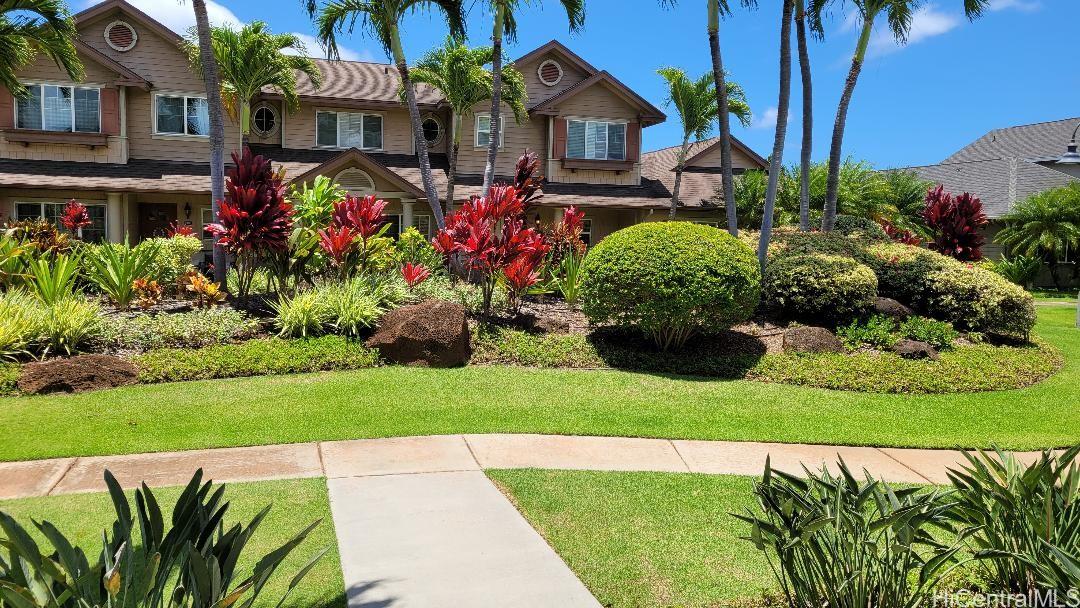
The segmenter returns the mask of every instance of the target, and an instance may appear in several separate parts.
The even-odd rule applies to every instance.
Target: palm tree
[[[295,111],[300,103],[296,85],[296,70],[305,73],[316,88],[321,86],[322,76],[315,62],[305,56],[306,49],[300,38],[293,34],[273,34],[264,22],[256,21],[237,30],[225,25],[211,27],[212,45],[222,87],[222,95],[230,115],[239,122],[241,138],[246,146],[251,126],[251,103],[265,86],[273,86],[282,94],[286,111]],[[197,35],[188,36],[185,47],[191,62],[198,72],[202,70]],[[299,55],[284,54],[287,49],[294,49]]]
[[[675,218],[678,205],[682,179],[691,138],[700,141],[708,136],[717,117],[718,110],[714,81],[711,73],[705,74],[693,82],[681,68],[667,67],[659,69],[657,73],[667,81],[668,91],[667,105],[674,105],[682,123],[683,131],[683,138],[675,170],[676,176],[671,199],[670,220]],[[734,82],[727,82],[729,103],[729,110],[746,126],[750,124],[751,112],[742,88]]]
[[[502,49],[504,37],[515,43],[517,36],[517,27],[515,12],[523,0],[487,0],[494,14],[492,39],[493,57],[491,72],[492,76],[492,88],[490,119],[490,132],[487,158],[484,175],[483,191],[487,192],[494,180],[498,150],[501,137],[502,69]],[[585,0],[559,0],[567,15],[570,32],[577,32],[584,26],[585,12]]]
[[[777,108],[777,121],[774,139],[774,145],[770,159],[770,169],[758,249],[759,262],[763,273],[764,273],[774,217],[774,213],[780,175],[783,171],[783,154],[786,136],[790,100],[791,78],[791,56],[790,39],[795,0],[783,0],[780,42],[780,57],[779,98]]]
[[[824,213],[822,221],[822,230],[830,232],[835,222],[840,167],[842,160],[842,146],[848,110],[860,74],[876,19],[883,14],[897,43],[905,44],[910,31],[915,11],[920,4],[920,0],[851,0],[857,9],[861,20],[861,27],[855,51],[837,110],[831,141]],[[969,20],[976,19],[989,4],[991,0],[962,0],[965,13]]]
[[[453,123],[446,198],[446,212],[450,211],[453,205],[457,165],[464,119],[472,114],[474,106],[492,98],[492,73],[484,67],[493,61],[493,47],[469,48],[466,44],[448,35],[442,47],[431,50],[411,69],[412,82],[431,85],[441,91],[451,108]],[[503,87],[503,100],[512,108],[518,125],[527,120],[526,104],[528,99],[524,76],[511,64],[504,66],[501,72]]]
[[[423,9],[437,9],[449,27],[450,35],[459,38],[465,38],[465,18],[462,0],[329,0],[319,9],[316,0],[304,0],[304,5],[314,18],[317,14],[318,40],[326,47],[328,58],[339,59],[337,35],[344,31],[352,34],[358,22],[362,30],[379,41],[387,54],[393,58],[406,96],[425,194],[438,227],[443,229],[445,221],[432,173],[426,141],[424,137],[421,118],[417,104],[415,90],[401,41],[400,30],[401,21],[407,13]]]
[[[828,0],[796,0],[795,19],[802,91],[802,137],[800,154],[799,197],[799,228],[804,232],[810,230],[810,175],[813,135],[813,99],[811,66],[808,48],[808,31],[818,40],[823,39],[823,28],[821,15]]]
[[[1001,219],[1005,226],[997,235],[997,240],[1012,253],[1041,259],[1049,266],[1055,286],[1060,288],[1058,263],[1066,258],[1071,250],[1074,254],[1080,247],[1080,185],[1073,184],[1035,194],[1019,204]]]
[[[78,36],[74,20],[63,0],[0,0],[0,83],[16,97],[23,98],[28,92],[16,74],[19,69],[31,63],[39,53],[47,55],[75,81],[83,80],[83,67],[73,43]]]
[[[212,46],[212,38],[205,0],[192,0],[196,19],[196,28],[199,44],[199,55],[207,96],[210,134],[209,132],[211,183],[211,195],[212,215],[216,219],[219,213],[220,203],[224,197],[224,157],[225,153],[224,114],[218,69]],[[227,258],[223,247],[215,243],[212,256],[214,271],[214,281],[227,288]]]

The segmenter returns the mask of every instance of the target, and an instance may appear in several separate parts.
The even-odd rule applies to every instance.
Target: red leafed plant
[[[409,289],[414,289],[428,279],[431,275],[431,270],[421,264],[415,264],[408,262],[401,267],[401,274]]]
[[[350,267],[350,259],[355,252],[358,234],[352,227],[337,227],[333,225],[318,231],[321,249],[330,257],[332,265],[338,269],[343,280],[348,278]]]
[[[502,271],[507,285],[510,304],[516,309],[522,296],[526,294],[530,288],[539,282],[545,259],[546,250],[537,249],[528,253],[524,253],[514,258]]]
[[[367,240],[379,234],[381,228],[388,223],[384,212],[387,202],[382,200],[378,200],[373,194],[361,198],[349,195],[342,201],[334,203],[332,222],[336,227],[346,227],[354,229],[362,239]]]
[[[535,228],[525,226],[524,212],[528,203],[539,198],[540,181],[533,176],[539,164],[535,155],[527,151],[519,161],[514,185],[494,185],[484,197],[475,197],[446,218],[446,227],[438,232],[433,242],[434,247],[449,260],[458,255],[467,272],[479,278],[483,293],[483,314],[490,314],[492,295],[499,278],[504,276],[514,296],[519,296],[536,281],[528,282],[534,271],[539,277],[539,268],[551,247]],[[513,278],[505,273],[512,267]]]
[[[885,232],[893,241],[909,245],[917,246],[921,244],[921,239],[909,229],[901,229],[896,226],[887,220],[881,219],[879,222]]]
[[[184,237],[195,236],[195,231],[191,226],[178,224],[180,223],[176,221],[170,222],[170,224],[165,235],[169,238]]]
[[[64,208],[63,214],[60,219],[63,226],[71,233],[78,235],[80,229],[91,225],[92,221],[86,206],[73,199],[68,201]]]
[[[387,249],[391,246],[389,240],[383,237],[389,226],[384,212],[387,202],[370,195],[363,197],[346,196],[346,198],[333,204],[331,227],[319,232],[323,250],[330,255],[341,274],[342,280],[347,280],[359,270],[364,272],[385,266]]]
[[[218,222],[207,225],[207,229],[218,237],[218,243],[235,257],[238,276],[238,295],[242,298],[247,296],[260,257],[286,248],[292,227],[292,206],[285,198],[284,170],[274,172],[268,159],[260,155],[255,155],[245,146],[242,156],[232,153],[234,167],[228,171],[225,200],[219,202]]]
[[[966,192],[955,197],[947,193],[941,185],[928,191],[923,217],[933,236],[933,241],[929,245],[931,249],[962,261],[977,261],[982,259],[981,248],[986,240],[979,230],[988,223],[988,219],[984,213],[980,199]]]

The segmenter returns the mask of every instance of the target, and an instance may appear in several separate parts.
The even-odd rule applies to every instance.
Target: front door
[[[177,205],[172,203],[139,203],[138,207],[139,211],[138,229],[139,239],[143,240],[149,238],[167,236],[170,226],[177,220]]]

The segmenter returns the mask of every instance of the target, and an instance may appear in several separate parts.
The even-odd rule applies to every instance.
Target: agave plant
[[[866,483],[859,483],[841,459],[836,477],[825,468],[820,473],[804,468],[806,479],[771,469],[768,459],[763,479],[754,486],[760,511],[734,516],[751,525],[750,536],[744,537],[763,553],[792,608],[912,608],[920,603],[955,563],[967,531],[957,532],[947,517],[953,505],[949,496],[940,491],[915,488],[895,488],[866,476]],[[951,544],[940,543],[930,534],[933,527],[957,534]]]
[[[13,517],[0,511],[0,546],[6,550],[9,560],[0,559],[0,604],[21,608],[87,608],[91,607],[132,608],[224,608],[230,606],[250,608],[280,565],[320,522],[307,526],[281,547],[257,560],[250,576],[242,577],[236,566],[252,536],[271,508],[263,509],[250,523],[226,527],[222,522],[230,504],[224,500],[225,487],[203,481],[203,473],[199,469],[177,499],[169,527],[153,493],[144,483],[134,494],[135,514],[115,478],[106,470],[105,477],[116,515],[110,534],[104,533],[100,556],[93,562],[49,522],[33,522],[52,548],[45,552]],[[327,550],[317,553],[291,580],[279,607]]]
[[[125,238],[124,244],[104,244],[93,249],[86,256],[89,279],[121,309],[128,309],[136,294],[135,281],[149,276],[160,251],[160,246],[153,240],[146,241],[138,246],[133,248]]]

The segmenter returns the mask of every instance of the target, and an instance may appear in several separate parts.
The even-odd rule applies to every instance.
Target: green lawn
[[[748,533],[748,527],[729,515],[753,506],[752,479],[744,477],[654,473],[618,473],[583,471],[499,470],[487,472],[588,587],[603,606],[615,608],[674,606],[689,608],[757,604],[756,600],[777,588],[763,555],[739,537]]]
[[[1032,388],[1013,391],[926,396],[885,395],[844,392],[743,381],[727,381],[615,371],[534,370],[509,367],[471,367],[449,370],[390,367],[357,371],[136,386],[87,394],[0,399],[0,461],[66,456],[111,454],[371,437],[500,432],[635,436],[915,447],[987,447],[993,444],[1014,450],[1059,447],[1080,441],[1080,408],[1076,407],[1080,373],[1080,331],[1074,327],[1075,309],[1067,307],[1040,307],[1037,333],[1060,348],[1067,362],[1061,372]]]
[[[331,548],[290,597],[287,606],[299,608],[336,608],[345,606],[344,587],[325,479],[296,480],[229,484],[225,495],[231,502],[225,525],[242,520],[246,523],[268,504],[274,504],[270,513],[257,530],[241,560],[238,573],[250,573],[256,559],[286,542],[308,523],[321,518],[323,523],[289,557],[271,579],[256,606],[273,608],[285,591],[290,579],[316,553],[326,547]],[[110,499],[107,492],[8,500],[0,500],[0,510],[10,514],[31,531],[43,548],[47,547],[44,538],[30,522],[30,518],[52,522],[93,560],[100,552],[102,530],[110,526],[115,518]],[[182,488],[153,489],[168,522],[171,508]]]
[[[1066,302],[1077,302],[1078,291],[1068,290],[1036,289],[1031,292],[1037,301]]]

